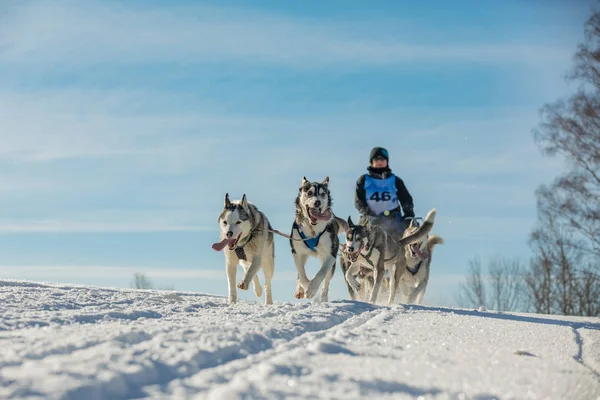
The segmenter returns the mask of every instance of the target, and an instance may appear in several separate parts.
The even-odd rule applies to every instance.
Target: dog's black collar
[[[419,271],[423,261],[422,259],[414,268],[411,268],[407,266],[406,268],[413,276],[417,274]]]
[[[373,247],[369,247],[367,244],[366,249],[369,250],[369,251],[367,255],[363,255],[362,253],[362,251],[360,255],[374,268],[375,268],[375,266],[371,259],[372,254],[373,250]]]
[[[247,261],[247,259],[245,253],[244,248],[252,239],[253,234],[251,232],[248,238],[244,244],[235,248],[234,251],[238,258],[243,261]],[[255,227],[253,230],[256,229]]]
[[[246,261],[246,257],[245,252],[243,248],[237,248],[233,251],[235,251],[235,253],[239,259],[239,260]]]
[[[247,261],[247,260],[244,249],[242,248],[236,248],[235,251],[235,253],[239,259],[239,260],[243,261]]]

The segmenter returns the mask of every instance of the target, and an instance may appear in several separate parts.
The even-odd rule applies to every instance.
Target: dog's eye
[[[227,221],[223,221],[223,225],[226,226],[227,225]]]
[[[313,196],[313,191],[308,191],[307,194],[309,196]]]
[[[241,221],[237,221],[236,224],[237,225],[241,224]]]

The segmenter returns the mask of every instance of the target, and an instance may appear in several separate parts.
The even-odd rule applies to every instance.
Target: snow
[[[115,399],[138,398],[161,399],[359,399],[600,399],[600,319],[457,309],[408,305],[380,306],[346,300],[323,303],[295,300],[266,306],[260,301],[242,301],[231,307],[224,297],[197,293],[114,289],[8,280],[0,280],[0,399]]]

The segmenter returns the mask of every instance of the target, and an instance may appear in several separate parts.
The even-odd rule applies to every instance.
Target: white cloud
[[[83,1],[79,2],[34,2],[12,8],[0,26],[0,47],[4,49],[0,56],[0,60],[7,62],[24,63],[42,59],[48,65],[89,65],[109,60],[113,63],[122,64],[143,61],[163,61],[191,62],[211,60],[234,59],[250,63],[270,63],[300,68],[325,66],[333,64],[340,66],[386,66],[423,61],[444,61],[532,64],[538,65],[568,58],[562,50],[543,44],[478,43],[474,44],[439,43],[434,45],[405,42],[380,35],[374,36],[371,29],[362,29],[358,35],[356,21],[322,21],[306,18],[296,18],[248,9],[204,6],[157,8],[133,8],[122,5]]]
[[[11,193],[27,193],[35,191],[42,191],[54,189],[56,186],[44,179],[38,178],[32,178],[25,181],[22,180],[12,174],[6,173],[0,173],[0,192],[5,196]]]
[[[366,169],[368,151],[371,146],[386,142],[392,154],[392,168],[406,180],[420,208],[430,201],[438,207],[452,203],[472,204],[479,198],[481,207],[489,216],[519,205],[533,206],[535,187],[552,176],[559,164],[539,155],[530,137],[530,119],[514,110],[494,111],[485,118],[469,109],[453,115],[446,110],[430,110],[425,124],[417,112],[411,119],[406,110],[395,112],[341,114],[335,113],[308,118],[260,117],[254,118],[229,114],[202,106],[177,113],[158,111],[171,97],[158,98],[150,93],[135,93],[91,91],[46,91],[38,93],[0,93],[0,114],[1,162],[12,161],[21,167],[0,175],[1,191],[11,195],[0,200],[8,211],[0,221],[0,232],[96,232],[217,231],[215,220],[222,204],[222,195],[226,191],[239,198],[244,191],[264,211],[285,226],[293,212],[293,197],[303,174],[313,179],[331,178],[337,209],[354,213],[352,205],[354,180]],[[524,176],[521,182],[495,183],[495,176]],[[143,110],[114,111],[128,102],[141,102]],[[462,140],[466,135],[474,145],[462,148]],[[310,161],[316,154],[327,155],[319,163]],[[46,199],[53,199],[52,205],[39,207]],[[28,216],[21,219],[11,218],[10,213]],[[489,138],[495,138],[500,145],[486,143]],[[98,202],[96,198],[107,199],[108,205]],[[171,171],[177,179],[168,179]],[[48,161],[70,161],[56,164]]]
[[[435,232],[445,238],[451,238],[457,240],[466,240],[475,243],[487,242],[489,244],[493,244],[499,248],[504,247],[508,242],[526,244],[529,235],[535,223],[535,217],[520,217],[508,215],[498,215],[497,210],[494,213],[494,208],[491,204],[487,209],[489,215],[473,216],[469,216],[470,212],[466,209],[464,214],[455,215],[438,215],[436,218]],[[469,250],[471,252],[477,252],[477,247]]]
[[[14,279],[25,279],[35,277],[40,277],[39,279],[50,276],[59,280],[63,277],[76,278],[88,278],[91,280],[109,276],[115,279],[132,277],[137,272],[146,274],[151,278],[186,278],[223,279],[223,271],[214,269],[176,269],[166,268],[162,269],[139,266],[114,266],[92,265],[74,265],[70,266],[60,265],[0,265],[0,274],[4,277],[10,278],[19,277]]]
[[[0,158],[12,160],[34,162],[81,158],[98,158],[132,156],[154,158],[162,156],[176,162],[180,162],[182,154],[193,148],[195,158],[201,160],[203,155],[208,154],[214,145],[224,141],[209,131],[193,134],[206,128],[206,123],[226,125],[223,121],[215,121],[213,117],[196,116],[190,113],[160,113],[148,108],[142,112],[129,108],[122,110],[130,103],[151,102],[145,99],[151,95],[147,93],[127,93],[120,91],[105,92],[97,91],[56,90],[56,91],[22,92],[15,91],[0,93],[0,135],[3,145],[0,151]]]
[[[226,280],[225,270],[221,267],[216,269],[194,268],[187,269],[166,267],[162,268],[141,266],[79,265],[0,265],[0,275],[5,279],[27,279],[44,280],[49,279],[55,282],[61,281],[65,278],[74,279],[85,279],[89,282],[109,277],[114,280],[130,279],[136,273],[143,273],[151,279],[193,279]],[[296,281],[297,273],[290,271],[281,271],[277,273],[276,279],[282,281]]]
[[[209,213],[198,205],[194,206],[182,201],[160,207],[151,208],[146,206],[157,199],[149,199],[142,201],[142,205],[138,207],[129,207],[127,201],[118,197],[118,193],[107,189],[105,196],[113,196],[118,200],[113,208],[96,203],[90,206],[79,198],[72,199],[68,205],[59,204],[52,208],[42,205],[43,210],[38,211],[43,201],[39,200],[37,195],[22,196],[28,199],[27,205],[21,209],[19,202],[8,203],[7,210],[0,218],[0,234],[41,233],[119,233],[128,232],[133,233],[156,232],[218,232],[219,228],[216,221],[220,208]],[[50,191],[46,191],[45,197],[56,195]],[[73,207],[69,206],[73,201],[81,205]]]
[[[116,218],[110,222],[88,222],[66,221],[22,221],[10,223],[6,223],[0,222],[0,233],[65,233],[84,232],[88,233],[97,232],[182,232],[207,231],[214,231],[216,227],[210,227],[191,225],[175,225],[168,222],[162,223],[153,221],[146,223],[120,223],[115,221],[120,219],[127,218],[127,213],[123,212],[122,218]]]
[[[446,193],[450,200],[455,199],[457,193],[460,193],[462,199],[470,199],[466,204],[479,204],[489,209],[490,213],[495,213],[493,205],[497,203],[500,198],[504,207],[529,206],[533,211],[536,201],[534,192],[535,188],[535,182],[531,181],[530,184],[505,183],[481,182],[474,183],[464,182],[459,179],[449,181],[444,181],[436,182],[435,187],[429,188],[426,187],[429,193]]]
[[[539,150],[530,143],[524,143],[523,146],[511,148],[507,145],[493,150],[488,150],[483,154],[455,154],[454,161],[448,165],[446,171],[463,175],[477,175],[481,176],[497,174],[505,175],[523,173],[542,175],[546,176],[553,172],[558,173],[565,165],[558,159],[552,159],[542,156]],[[448,156],[450,152],[445,152],[445,156]]]

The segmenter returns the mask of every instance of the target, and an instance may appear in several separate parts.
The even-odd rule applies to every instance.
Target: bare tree
[[[131,285],[132,287],[138,289],[156,289],[168,291],[174,291],[176,288],[172,285],[168,285],[159,287],[155,287],[152,281],[149,277],[142,273],[135,273]]]
[[[457,303],[462,307],[478,307],[486,305],[486,300],[485,285],[481,270],[481,261],[478,257],[473,259],[469,260],[469,272],[464,283],[463,281],[459,285],[459,291],[456,298]]]
[[[560,224],[550,213],[543,217],[544,226],[535,231],[530,242],[534,247],[536,254],[526,278],[532,305],[535,312],[550,314],[599,316],[600,312],[600,275],[596,272],[598,267],[586,263],[589,258],[588,254],[570,245],[568,240],[570,228]]]
[[[574,58],[575,64],[567,76],[568,81],[578,81],[579,85],[576,93],[569,98],[545,105],[541,110],[542,118],[539,128],[534,130],[534,137],[544,154],[552,156],[557,155],[563,156],[571,168],[567,173],[559,177],[549,186],[543,185],[537,190],[539,208],[555,216],[559,224],[567,226],[572,229],[571,236],[565,244],[590,255],[600,258],[600,11],[596,11],[588,20],[585,27],[585,42],[579,46]]]
[[[561,155],[567,162],[569,169],[564,175],[558,177],[549,185],[541,185],[537,191],[538,223],[530,238],[530,244],[535,254],[527,281],[534,309],[538,312],[577,315],[600,315],[598,311],[600,259],[600,11],[595,11],[585,24],[585,41],[579,46],[574,58],[574,66],[567,76],[568,81],[579,83],[576,93],[570,97],[544,106],[541,111],[542,121],[533,136],[544,154],[552,156]]]
[[[589,316],[600,316],[600,275],[592,270],[594,268],[588,267],[583,270],[580,275],[578,284],[576,285],[579,314]]]
[[[525,294],[526,286],[524,278],[524,266],[518,258],[509,259],[509,258],[497,256],[490,260],[488,267],[490,293],[490,303],[495,310],[502,311],[509,311],[524,310],[528,307],[525,304]]]
[[[526,287],[524,279],[524,267],[518,258],[509,258],[495,255],[489,262],[487,266],[487,274],[482,275],[482,264],[479,258],[474,258],[469,261],[470,266],[469,273],[460,285],[456,301],[461,307],[489,307],[499,311],[525,311],[527,307],[525,300]]]
[[[133,279],[132,283],[132,287],[138,289],[152,289],[155,287],[154,286],[151,280],[147,276],[142,273],[135,273]]]

